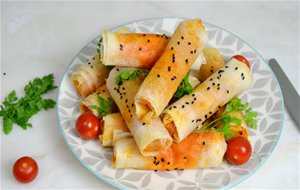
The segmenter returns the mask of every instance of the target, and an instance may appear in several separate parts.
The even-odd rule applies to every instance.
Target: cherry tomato
[[[13,174],[14,176],[19,182],[24,183],[28,183],[34,180],[36,177],[38,173],[38,166],[35,160],[30,157],[25,156],[18,159],[15,163],[13,167]]]
[[[93,114],[89,112],[85,113],[82,113],[84,114],[80,115],[76,122],[76,130],[78,134],[82,139],[86,140],[97,139],[99,136],[102,129],[102,125],[99,121],[97,117]]]
[[[234,165],[240,165],[248,161],[250,157],[252,152],[252,148],[250,143],[248,140],[241,136],[238,136],[231,139],[227,142],[227,150],[225,156],[230,163]]]
[[[231,58],[232,60],[232,58],[236,59],[241,62],[245,63],[248,67],[249,69],[250,67],[250,63],[249,62],[244,56],[240,55],[236,55]]]

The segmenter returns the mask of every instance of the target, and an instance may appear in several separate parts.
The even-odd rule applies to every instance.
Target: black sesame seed
[[[229,90],[227,90],[228,95],[229,94]]]
[[[143,34],[143,36],[146,36],[146,34]]]
[[[132,110],[128,109],[128,112],[131,113],[131,111]]]
[[[175,78],[171,78],[172,82],[174,79]]]
[[[143,122],[142,125],[145,125],[145,122]]]
[[[228,68],[227,64],[225,67],[226,68]]]
[[[214,79],[210,78],[210,82],[211,81]]]
[[[188,59],[185,60],[186,64],[188,63]]]
[[[188,42],[188,45],[191,45],[191,42]]]
[[[192,101],[191,104],[194,104],[194,101]]]
[[[171,108],[173,107],[169,107],[169,110],[173,109]]]
[[[214,72],[211,68],[210,72],[213,73]]]
[[[192,120],[192,124],[194,121],[196,120]]]
[[[166,171],[169,171],[169,169],[166,169]]]
[[[196,98],[196,96],[194,99],[195,102]]]
[[[129,108],[129,105],[126,105],[127,108]]]
[[[126,99],[125,102],[126,104],[128,101],[128,99]]]
[[[209,113],[210,114],[212,114],[211,110]]]
[[[179,45],[180,43],[178,40],[177,44]]]
[[[212,83],[212,85],[215,85],[215,83]]]
[[[207,115],[205,115],[205,119],[207,119]]]
[[[243,132],[241,131],[238,132],[240,133],[238,134],[243,135]]]
[[[196,94],[192,94],[193,98],[195,95]]]
[[[182,109],[183,108],[186,106],[182,105]]]
[[[163,158],[161,158],[161,161],[164,162],[166,160]]]
[[[194,53],[196,53],[196,50],[194,50]]]
[[[178,108],[176,107],[178,106],[173,106],[174,109]]]
[[[210,90],[210,87],[207,87],[207,90]]]
[[[120,96],[120,99],[124,98],[122,97],[124,96]]]
[[[142,47],[140,47],[139,50],[140,52],[142,49]]]
[[[221,106],[218,106],[218,108],[221,108]]]
[[[134,103],[133,102],[131,106],[134,107]]]
[[[220,87],[218,87],[217,90],[220,90]]]
[[[174,79],[178,78],[175,76],[174,76],[173,75]]]
[[[154,166],[156,162],[157,161],[153,161]]]
[[[155,165],[158,165],[160,162],[161,161],[157,161]]]
[[[123,50],[123,46],[124,45],[120,44],[120,50]]]
[[[171,47],[171,51],[172,50],[175,48]]]
[[[155,170],[153,171],[157,172],[157,170]]]
[[[189,105],[189,102],[184,102],[188,105]]]
[[[90,62],[86,63],[89,65],[92,63]]]
[[[176,170],[178,170],[178,168],[173,168]]]
[[[168,67],[168,71],[170,72],[171,71],[171,67],[169,65]]]
[[[94,60],[95,60],[95,57],[91,58]]]
[[[243,76],[242,79],[243,80],[246,78]]]
[[[218,83],[217,86],[220,86],[220,83]]]
[[[191,54],[193,54],[193,51],[190,51]]]
[[[157,34],[155,35],[158,37],[161,35]]]
[[[160,76],[158,73],[157,77],[159,78]]]
[[[204,140],[202,144],[205,145],[205,141]]]
[[[116,68],[117,71],[119,71],[119,68]]]
[[[166,163],[169,165],[170,165],[170,162]]]
[[[147,42],[149,43],[150,41],[148,38]]]
[[[235,70],[239,69],[237,68],[239,67],[235,67]]]
[[[184,38],[182,35],[181,37],[182,41]]]
[[[89,67],[93,69],[93,66],[91,66]]]
[[[155,155],[154,157],[155,161],[157,159]]]
[[[186,155],[184,158],[185,159],[187,159]]]
[[[241,73],[241,76],[244,76],[244,73]]]

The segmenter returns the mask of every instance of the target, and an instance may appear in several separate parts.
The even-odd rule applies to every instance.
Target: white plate
[[[245,164],[241,166],[235,166],[228,164],[225,160],[220,168],[208,169],[196,169],[168,171],[160,171],[156,172],[152,171],[128,169],[115,169],[111,167],[112,148],[103,148],[98,141],[86,141],[82,140],[76,135],[74,127],[75,121],[79,114],[79,103],[81,99],[77,94],[70,80],[70,75],[81,65],[86,64],[86,60],[90,58],[96,52],[98,37],[85,46],[73,59],[67,69],[64,75],[59,88],[57,103],[57,113],[61,131],[67,144],[74,155],[81,163],[81,164],[100,179],[118,188],[123,189],[133,188],[142,189],[197,189],[228,188],[234,186],[244,180],[256,171],[266,160],[270,155],[278,142],[281,132],[284,120],[283,110],[284,112],[282,93],[277,81],[271,70],[262,57],[249,45],[235,35],[219,27],[208,23],[204,23],[208,31],[209,39],[206,46],[219,48],[226,59],[236,54],[242,54],[250,61],[254,82],[252,88],[240,96],[244,102],[248,101],[253,109],[258,112],[258,130],[249,130],[253,152],[249,161]],[[184,19],[174,18],[158,18],[138,21],[123,25],[127,27],[133,32],[156,33],[171,35],[174,31],[179,22]]]

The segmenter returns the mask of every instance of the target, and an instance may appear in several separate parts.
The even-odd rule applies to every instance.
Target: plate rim
[[[270,153],[263,159],[261,161],[258,165],[253,168],[251,172],[226,185],[221,188],[224,189],[228,189],[237,185],[249,178],[255,173],[256,173],[258,169],[262,167],[271,156],[280,139],[284,125],[285,117],[285,109],[282,90],[276,77],[273,71],[270,66],[267,62],[265,58],[251,45],[229,30],[201,19],[204,25],[210,25],[214,27],[224,31],[235,37],[244,43],[252,49],[259,58],[263,60],[264,64],[268,67],[271,72],[272,78],[276,84],[276,88],[279,88],[280,95],[281,109],[282,110],[281,114],[282,118],[280,121],[280,128],[276,137],[275,141],[273,145],[270,149]],[[61,92],[61,87],[62,83],[75,59],[83,50],[85,48],[94,40],[102,36],[100,34],[89,41],[82,46],[73,57],[65,69],[61,79],[60,78],[59,86],[56,98],[56,116],[61,135],[62,135],[65,143],[68,147],[72,153],[80,163],[86,169],[98,178],[104,182],[118,189],[130,189],[129,187],[119,183],[116,183],[109,179],[105,176],[101,175],[93,170],[90,166],[86,165],[79,157],[69,143],[68,143],[66,134],[63,131],[63,130],[59,114],[59,99]],[[124,23],[111,28],[109,30],[114,30],[125,25],[126,25],[138,22],[146,21],[167,19],[186,20],[192,18],[180,17],[153,17],[147,18],[139,19]]]

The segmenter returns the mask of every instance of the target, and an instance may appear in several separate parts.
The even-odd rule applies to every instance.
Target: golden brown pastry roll
[[[82,66],[81,66],[72,74],[71,79],[79,95],[85,97],[90,94],[94,92],[98,87],[105,83],[105,79],[107,78],[109,71],[100,61],[100,58],[98,53],[96,53],[87,63]]]
[[[199,70],[199,78],[201,82],[205,81],[208,77],[221,68],[225,65],[223,58],[220,51],[216,48],[205,48],[204,47],[203,52],[206,62],[206,64],[202,64],[202,65]]]
[[[139,87],[143,80],[144,80],[143,71],[136,69],[123,68],[115,67],[110,73],[107,82],[107,86],[110,93],[117,105],[124,119],[126,124],[135,140],[140,151],[143,155],[148,156],[156,155],[165,150],[171,145],[172,139],[163,125],[160,119],[158,118],[153,119],[151,123],[147,124],[137,119],[135,112],[134,102],[134,98]],[[120,77],[124,80],[120,81]],[[123,78],[128,78],[126,80]]]
[[[113,167],[118,168],[130,168],[148,170],[168,170],[194,168],[202,168],[219,167],[223,161],[223,157],[227,147],[223,134],[217,132],[211,131],[203,131],[201,132],[195,132],[191,134],[179,144],[172,144],[170,148],[164,152],[156,156],[143,156],[139,151],[135,142],[133,138],[129,138],[121,139],[117,141],[114,147],[112,162]]]
[[[178,26],[165,50],[159,59],[155,64],[139,89],[135,99],[136,113],[138,118],[148,124],[153,118],[158,117],[163,110],[168,104],[180,83],[188,72],[193,64],[197,59],[202,50],[207,39],[207,33],[202,23],[198,18],[194,20],[190,20],[182,21]]]
[[[122,137],[127,137],[131,136],[131,135],[123,118],[121,114],[119,113],[112,113],[114,114],[109,114],[103,117],[102,121],[103,131],[102,129],[102,134],[99,136],[100,140],[100,144],[102,144],[102,146],[109,147],[113,146],[113,142],[115,138],[120,138],[120,136],[118,137],[114,137],[114,131],[119,131],[119,135],[121,133],[123,134]]]
[[[103,86],[98,87],[98,89],[93,93],[84,98],[80,103],[80,109],[81,113],[87,112],[91,112],[99,118],[100,118],[104,115],[115,112],[117,111],[117,107],[113,100],[112,99],[110,94],[107,89],[106,84],[101,85]]]
[[[186,95],[166,108],[162,114],[162,119],[165,126],[176,143],[180,142],[190,134],[195,129],[200,129],[202,126],[204,121],[214,114],[217,110],[228,102],[234,97],[251,87],[252,83],[252,78],[250,69],[243,63],[235,59],[231,59],[227,64],[212,75],[197,87],[194,90],[191,94]]]
[[[125,67],[146,68],[151,68],[161,55],[169,41],[169,37],[165,35],[153,34],[131,33],[125,34],[115,33],[105,30],[102,34],[102,43],[100,47],[100,52],[102,61],[104,65],[121,66]]]

